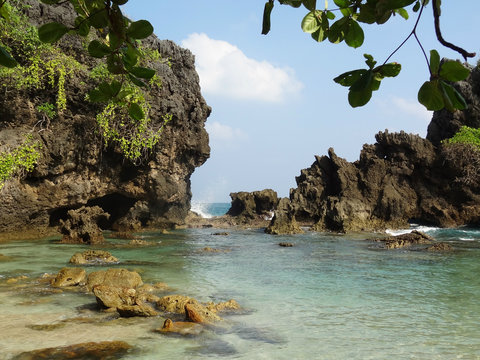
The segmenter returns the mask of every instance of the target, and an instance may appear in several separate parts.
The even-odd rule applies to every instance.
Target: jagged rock
[[[204,305],[206,306],[208,310],[218,312],[225,312],[242,309],[241,308],[237,301],[233,299],[230,299],[229,301],[217,303],[210,302]]]
[[[196,301],[196,300],[186,296],[180,295],[169,295],[161,298],[157,303],[157,307],[162,311],[171,313],[184,314],[185,312],[185,304],[192,300]]]
[[[73,264],[84,265],[89,264],[94,264],[96,265],[101,264],[105,264],[118,263],[118,259],[110,254],[109,252],[101,250],[87,250],[81,253],[75,253],[71,258],[69,262]]]
[[[201,304],[196,301],[190,301],[185,304],[184,311],[186,316],[186,320],[197,323],[212,323],[220,321],[221,319],[216,313],[215,309],[212,310]]]
[[[227,215],[235,217],[240,221],[248,222],[255,219],[260,219],[267,220],[271,219],[272,213],[276,206],[278,201],[277,193],[270,189],[264,189],[266,190],[251,192],[245,192],[229,193],[232,200],[230,209],[228,210]]]
[[[146,317],[157,316],[158,314],[151,306],[146,304],[140,303],[141,304],[129,305],[121,305],[116,308],[118,313],[122,317]]]
[[[104,285],[116,287],[132,289],[136,289],[144,284],[139,274],[133,271],[130,271],[126,269],[109,269],[105,271],[101,271],[93,272],[88,275],[87,282],[87,287],[90,292],[97,285]]]
[[[412,245],[425,244],[430,244],[434,239],[428,235],[418,231],[414,230],[412,232],[395,236],[390,236],[385,238],[377,239],[373,239],[378,242],[382,242],[384,247],[387,249],[396,249],[401,248],[408,247]]]
[[[116,146],[104,147],[100,139],[96,116],[99,112],[99,105],[85,101],[85,94],[97,85],[85,70],[76,68],[72,77],[67,79],[65,85],[67,108],[61,115],[56,117],[41,134],[33,133],[34,139],[43,144],[40,160],[34,170],[21,180],[13,180],[2,189],[2,200],[0,204],[0,232],[16,238],[37,237],[57,231],[60,220],[65,220],[68,210],[77,209],[82,206],[99,206],[111,217],[104,225],[108,228],[126,231],[136,231],[139,227],[151,226],[165,228],[184,224],[190,208],[191,192],[190,177],[196,167],[200,166],[208,159],[210,152],[205,122],[211,111],[201,94],[198,75],[195,69],[194,57],[189,50],[181,48],[172,42],[151,37],[142,41],[143,45],[158,51],[162,58],[170,61],[152,61],[147,65],[154,69],[163,86],[153,89],[150,116],[154,129],[164,123],[162,115],[171,114],[172,119],[163,130],[159,144],[153,150],[148,160],[137,166],[125,160]],[[18,89],[13,84],[0,93],[0,145],[17,145],[39,120],[38,106],[47,102],[56,103],[56,89],[32,89],[25,91]],[[33,23],[39,22],[43,24],[55,21],[74,26],[75,15],[69,2],[54,6],[44,4],[36,0],[23,0],[22,4]],[[73,56],[89,70],[100,63],[88,55],[81,39],[75,36],[65,36],[55,44],[60,51]]]
[[[432,245],[427,248],[427,251],[436,252],[448,252],[453,251],[453,247],[450,244],[442,242],[440,242]]]
[[[66,268],[61,269],[55,278],[52,282],[52,286],[57,287],[65,287],[70,286],[85,285],[86,277],[86,271],[81,268]]]
[[[102,221],[108,220],[110,216],[107,212],[106,214],[99,206],[87,207],[84,206],[76,210],[69,210],[67,214],[67,219],[61,221],[60,231],[63,235],[61,242],[65,243],[96,244],[100,244],[104,243],[104,236],[99,224]]]
[[[217,233],[213,233],[212,235],[217,236],[227,236],[230,234],[227,232],[215,232]]]
[[[282,198],[278,203],[278,205],[275,211],[275,214],[270,224],[265,230],[265,232],[271,234],[275,235],[288,234],[296,234],[303,233],[303,230],[299,226],[296,221],[292,206],[290,200],[287,198]]]
[[[154,330],[161,333],[174,333],[182,335],[199,335],[203,330],[203,326],[197,323],[187,322],[174,322],[170,319],[166,319],[164,323],[162,328]]]
[[[293,247],[294,245],[293,243],[289,242],[280,242],[278,245],[282,247]]]
[[[136,302],[137,293],[135,289],[131,288],[120,287],[105,285],[97,285],[92,288],[93,293],[96,297],[97,303],[101,306],[105,308],[117,308],[124,305],[130,306],[135,304]]]
[[[121,341],[104,341],[96,343],[94,342],[82,343],[63,347],[49,348],[21,353],[13,358],[13,360],[32,360],[47,359],[51,360],[84,359],[96,360],[119,359],[128,354],[129,350],[132,348],[128,343]]]

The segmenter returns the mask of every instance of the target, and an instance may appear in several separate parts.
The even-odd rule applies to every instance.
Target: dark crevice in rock
[[[125,216],[129,211],[133,207],[137,201],[136,199],[130,198],[120,194],[114,193],[99,198],[93,199],[88,201],[86,205],[90,207],[97,206],[103,209],[106,213],[110,214],[110,218],[104,223],[98,225],[103,229],[110,229],[113,223],[114,223],[119,219]]]

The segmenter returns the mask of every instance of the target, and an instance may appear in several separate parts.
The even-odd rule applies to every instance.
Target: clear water
[[[49,240],[0,244],[0,253],[12,259],[0,262],[0,358],[8,359],[20,351],[92,341],[125,340],[136,347],[126,359],[358,359],[480,359],[480,231],[473,229],[442,230],[430,229],[429,234],[442,241],[449,241],[457,250],[452,253],[436,253],[402,250],[381,250],[365,239],[372,234],[361,234],[345,236],[315,233],[301,235],[274,237],[257,230],[245,231],[226,230],[229,236],[211,235],[219,229],[192,229],[166,234],[143,234],[146,240],[156,242],[155,246],[139,248],[124,247],[126,240],[110,240],[112,244],[106,249],[122,261],[117,266],[139,271],[145,282],[166,281],[175,293],[192,296],[201,301],[224,301],[234,297],[243,307],[244,312],[226,317],[225,323],[196,337],[165,336],[151,331],[162,326],[164,317],[141,319],[117,319],[111,314],[101,323],[66,321],[61,329],[35,330],[31,325],[54,324],[80,316],[89,317],[94,311],[95,298],[91,295],[65,292],[56,294],[28,291],[29,287],[17,287],[5,284],[6,279],[23,275],[33,279],[46,272],[53,273],[66,266],[71,254],[86,247],[56,244]],[[206,246],[230,252],[206,253],[199,251]],[[277,245],[282,241],[294,242],[295,246],[287,249]],[[87,273],[99,268],[88,267]]]

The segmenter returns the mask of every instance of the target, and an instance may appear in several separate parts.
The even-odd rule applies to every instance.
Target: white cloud
[[[286,67],[277,67],[266,61],[259,61],[248,57],[237,47],[225,41],[211,39],[205,34],[193,33],[188,38],[182,41],[182,45],[192,51],[196,57],[196,67],[199,74],[202,91],[206,93],[225,96],[230,98],[248,100],[257,100],[269,102],[280,102],[293,95],[298,94],[303,87],[302,83],[296,79],[293,69]]]
[[[421,119],[428,123],[431,121],[432,115],[431,111],[426,110],[426,108],[417,101],[407,99],[393,96],[391,99],[391,103],[395,110],[399,111],[405,114],[416,118]]]
[[[243,139],[247,138],[247,134],[242,131],[241,129],[229,127],[218,122],[214,121],[215,122],[207,122],[206,127],[211,139],[212,140],[229,141]]]

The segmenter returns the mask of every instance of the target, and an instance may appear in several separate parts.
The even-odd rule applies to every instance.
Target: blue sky
[[[408,22],[398,16],[385,25],[364,26],[366,38],[363,46],[357,49],[350,48],[344,44],[317,43],[301,30],[300,23],[307,11],[304,7],[296,9],[276,3],[272,16],[272,31],[266,36],[260,35],[264,0],[211,0],[207,1],[191,0],[166,1],[130,0],[124,8],[127,15],[136,20],[147,19],[152,23],[159,38],[171,40],[195,53],[203,95],[213,111],[206,124],[210,136],[211,158],[191,176],[193,200],[199,202],[230,202],[229,192],[261,190],[268,187],[276,190],[280,196],[288,196],[289,188],[296,187],[295,176],[314,162],[314,155],[324,155],[332,146],[338,155],[352,161],[357,160],[363,144],[375,142],[374,135],[381,130],[404,131],[425,136],[431,114],[417,103],[416,94],[422,83],[428,79],[428,70],[420,49],[413,38],[391,59],[402,64],[402,71],[397,78],[384,80],[379,91],[375,92],[369,104],[361,108],[350,109],[347,99],[347,89],[332,82],[334,77],[346,71],[365,67],[363,53],[370,53],[381,64],[410,32],[417,16],[413,14]],[[443,35],[447,40],[479,54],[478,23],[480,11],[480,1],[475,0],[444,1],[441,22]],[[418,29],[418,34],[427,52],[435,47],[442,57],[459,58],[457,54],[441,46],[435,38],[430,6],[428,6]],[[469,62],[475,64],[479,56]]]

